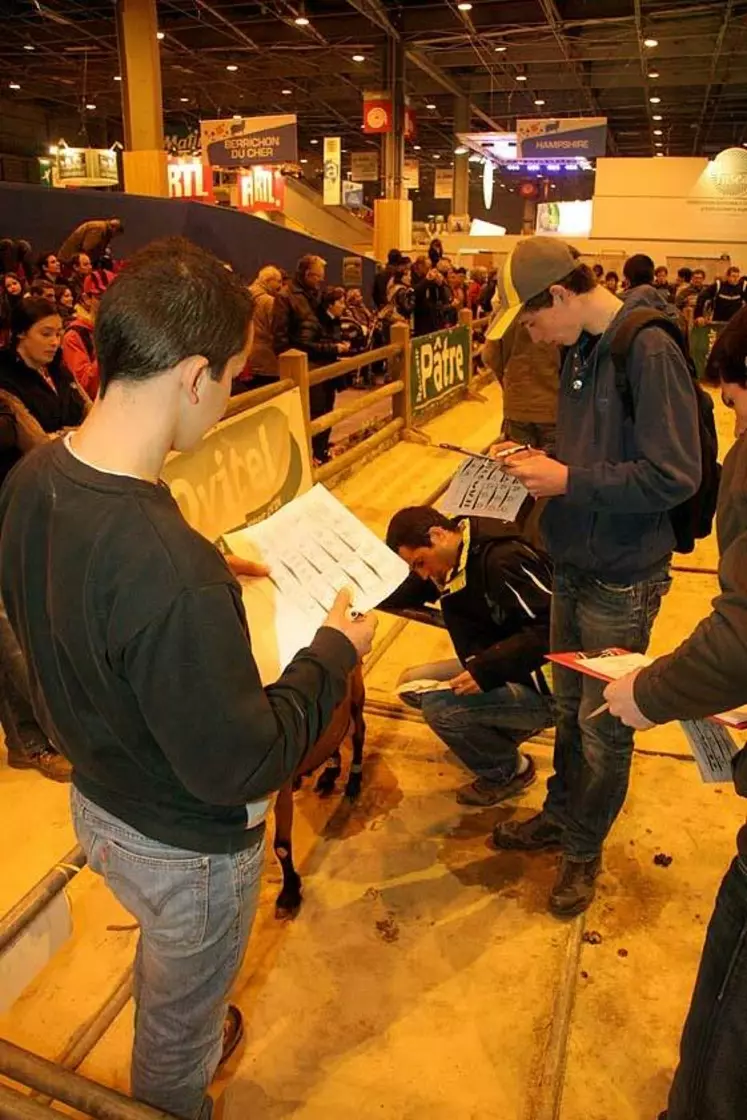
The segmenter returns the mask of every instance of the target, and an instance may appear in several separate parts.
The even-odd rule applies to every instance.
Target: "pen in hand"
[[[609,703],[604,703],[592,712],[585,718],[590,719],[596,718],[605,712],[609,711]]]

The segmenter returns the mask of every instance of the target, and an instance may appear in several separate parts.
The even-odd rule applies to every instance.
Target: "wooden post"
[[[412,425],[412,401],[410,375],[410,328],[408,323],[395,323],[391,329],[391,342],[400,347],[400,352],[397,356],[396,361],[395,379],[401,379],[404,384],[404,390],[393,399],[393,416],[404,420],[404,430],[410,429]]]
[[[300,390],[301,401],[303,413],[309,459],[310,464],[313,460],[313,456],[311,444],[310,424],[309,373],[307,353],[292,349],[281,354],[278,359],[279,379],[291,379]]]

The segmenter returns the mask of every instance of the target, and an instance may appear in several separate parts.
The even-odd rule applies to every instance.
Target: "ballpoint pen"
[[[511,447],[498,452],[493,456],[475,452],[457,445],[443,442],[437,444],[440,448],[456,452],[463,455],[491,462],[498,462],[515,454],[523,451],[532,450],[529,445],[524,444]]]

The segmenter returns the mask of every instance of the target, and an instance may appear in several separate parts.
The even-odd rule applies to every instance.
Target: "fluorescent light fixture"
[[[308,163],[308,159],[306,158],[301,158],[300,161],[301,164],[306,164]]]
[[[29,51],[33,51],[36,49],[34,45],[29,44],[25,44],[23,49]]]
[[[494,48],[496,54],[497,53],[502,53],[506,52],[508,48],[507,47],[506,45],[500,45]]]
[[[648,37],[643,40],[643,45],[648,48],[654,48],[658,46],[658,40],[652,37]]]
[[[123,80],[122,79],[121,75],[115,75],[113,78],[113,80],[117,82],[121,82]]]
[[[230,72],[235,72],[238,70],[238,66],[235,64],[227,64],[226,66],[226,70]]]
[[[21,87],[19,83],[15,82],[10,82],[8,87],[12,90],[20,90]]]
[[[319,140],[317,139],[311,139],[310,142],[311,145],[317,145],[319,144]]]
[[[435,153],[433,156],[433,159],[436,160],[440,159],[441,157],[439,153]]]
[[[660,152],[656,152],[658,153],[655,153],[656,157],[663,158],[664,158],[664,153]]]
[[[454,149],[454,155],[466,155],[469,149],[463,146],[459,146]]]
[[[649,99],[652,104],[658,104],[661,102],[661,98],[660,98],[656,96],[653,96]]]
[[[187,103],[189,100],[189,98],[187,97],[181,97],[180,100],[183,103]]]
[[[466,12],[471,11],[473,6],[472,3],[466,2],[460,2],[457,6],[459,11]]]
[[[295,25],[303,27],[308,26],[310,22],[308,18],[305,15],[301,14],[295,18]]]
[[[526,74],[517,74],[516,76],[516,80],[522,82],[529,80]]]
[[[661,114],[654,114],[652,118],[655,121],[659,121],[663,120],[663,118]]]
[[[421,145],[415,144],[417,145],[413,145],[413,150],[418,151],[422,150],[421,149]]]
[[[96,110],[97,107],[95,103],[86,103],[85,106],[86,110],[90,110],[91,111]]]
[[[661,129],[656,129],[652,131],[655,136],[659,136],[663,135],[663,130]]]
[[[293,91],[289,88],[285,88],[281,90],[283,96],[291,96]]]
[[[469,163],[477,164],[483,162],[483,157],[476,153],[474,153],[469,156]]]
[[[356,54],[352,56],[352,60],[357,63],[363,63],[365,60],[365,56],[361,54]]]
[[[238,120],[243,120],[242,115],[237,113],[238,114],[233,114],[233,118],[231,119]]]
[[[431,102],[430,102],[426,104],[426,108],[429,110],[435,110],[436,108],[436,104]]]
[[[537,106],[542,106],[546,104],[545,100],[543,99],[536,99],[533,103]]]
[[[649,79],[654,79],[659,78],[660,74],[658,71],[651,71],[647,74]]]
[[[156,35],[157,40],[162,41],[165,37],[165,33],[161,31],[158,31]]]
[[[662,147],[663,145],[664,144],[660,141],[656,141],[655,144],[656,147]]]

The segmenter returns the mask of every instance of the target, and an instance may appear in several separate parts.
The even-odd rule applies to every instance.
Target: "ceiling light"
[[[90,110],[91,111],[96,110],[97,107],[95,103],[86,103],[85,106],[86,110]]]
[[[318,139],[311,139],[310,142],[310,144],[314,145],[318,145],[319,141]]]
[[[483,158],[480,154],[475,153],[469,156],[469,163],[475,164],[483,162]]]
[[[469,149],[463,146],[459,146],[454,149],[454,155],[466,155]]]
[[[538,106],[542,106],[546,103],[544,99],[535,99],[534,104]]]
[[[301,158],[300,161],[301,164],[306,164],[308,163],[308,159],[306,158]]]
[[[660,152],[656,152],[658,153],[655,153],[656,157],[663,158],[664,158],[664,153]]]
[[[654,114],[652,118],[655,121],[661,121],[663,118],[661,114]]]
[[[121,82],[123,80],[122,79],[121,75],[115,75],[113,78],[113,80],[117,82]]]
[[[189,100],[189,98],[187,97],[181,97],[180,100],[183,103],[187,103]]]
[[[231,72],[235,72],[238,70],[238,66],[234,64],[227,64],[226,66],[226,70]]]
[[[237,113],[238,114],[233,114],[232,120],[243,120],[242,115]]]
[[[15,82],[10,82],[8,87],[12,90],[20,90],[21,87],[19,83]]]
[[[426,109],[431,110],[435,110],[436,108],[436,104],[431,102],[430,102],[426,104]]]
[[[310,22],[308,18],[304,15],[300,15],[295,18],[295,24],[302,27],[304,26],[308,26]]]
[[[416,145],[413,145],[413,150],[418,151],[422,150],[421,149],[421,145]]]
[[[457,6],[459,11],[468,12],[472,10],[473,5],[468,2],[460,2]]]
[[[158,31],[156,35],[157,40],[162,41],[165,37],[165,33],[161,31]]]
[[[649,79],[654,79],[659,78],[660,74],[658,71],[651,71],[647,74]]]
[[[663,130],[661,129],[655,129],[654,131],[654,135],[659,136],[663,135]]]
[[[439,153],[435,153],[437,154],[434,154],[433,159],[436,160],[441,158]]]
[[[58,145],[50,145],[48,150],[49,156],[56,156],[58,153]]]
[[[522,82],[527,81],[528,79],[527,75],[523,74],[517,74],[516,76],[516,80]]]
[[[495,47],[495,53],[503,53],[507,51],[507,46],[503,45],[498,45],[500,46]]]
[[[654,38],[647,38],[643,40],[643,45],[648,48],[654,48],[658,46],[658,40]]]
[[[281,90],[283,96],[291,96],[293,91],[291,90],[293,89],[285,88]]]
[[[652,104],[658,104],[661,102],[661,98],[654,96],[653,96],[649,99]]]
[[[27,50],[28,51],[34,51],[35,49],[34,45],[29,44],[25,44],[23,49]]]
[[[352,56],[352,60],[357,63],[363,63],[366,57],[361,54],[356,54]]]

